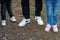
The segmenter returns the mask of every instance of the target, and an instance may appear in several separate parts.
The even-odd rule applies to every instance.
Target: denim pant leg
[[[56,25],[58,22],[58,18],[59,6],[59,1],[55,1],[57,2],[54,2],[54,9],[53,20],[53,25]]]
[[[52,16],[53,10],[52,3],[53,2],[49,1],[46,0],[46,11],[47,23],[51,25],[52,25]]]

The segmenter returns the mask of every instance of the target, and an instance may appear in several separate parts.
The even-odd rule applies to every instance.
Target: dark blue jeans
[[[7,10],[11,19],[12,15],[13,16],[11,4],[11,0],[2,0],[1,5],[1,16],[2,20],[6,20],[6,8]]]
[[[30,9],[29,0],[21,0],[22,9],[23,15],[26,19],[30,18]],[[41,15],[42,7],[42,0],[35,0],[35,10],[36,8],[35,12],[35,16],[40,16]]]
[[[46,0],[46,13],[47,17],[46,15],[48,24],[52,25],[56,25],[58,22],[58,18],[59,6],[59,2],[60,0]]]

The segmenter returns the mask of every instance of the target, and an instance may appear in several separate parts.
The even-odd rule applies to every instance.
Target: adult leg
[[[42,6],[42,0],[35,0],[35,8],[36,8],[35,12],[35,16],[41,16]]]
[[[6,0],[2,0],[1,5],[1,14],[2,22],[2,26],[6,26]]]
[[[30,11],[29,4],[29,0],[22,0],[21,2],[23,15],[24,16],[23,20],[19,23],[19,26],[24,26],[28,23],[30,22]]]
[[[38,24],[39,25],[43,25],[43,21],[41,17],[42,5],[42,0],[35,0],[35,9],[36,7],[35,14],[35,20]]]
[[[10,18],[14,15],[13,14],[11,4],[11,0],[7,0],[6,6],[7,8],[7,10],[9,14]]]
[[[6,20],[6,0],[2,0],[1,5],[1,16],[2,20]]]
[[[29,0],[21,0],[22,9],[23,15],[26,19],[29,19],[30,17],[30,11],[29,4]]]
[[[15,15],[14,17],[13,14],[11,4],[11,0],[6,0],[6,5],[8,13],[9,13],[10,19],[13,23],[14,22],[16,21]]]

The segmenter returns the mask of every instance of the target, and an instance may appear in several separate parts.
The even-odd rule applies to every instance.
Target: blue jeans
[[[46,0],[46,15],[48,24],[52,25],[56,25],[58,22],[58,18],[59,6],[59,2],[60,0]]]

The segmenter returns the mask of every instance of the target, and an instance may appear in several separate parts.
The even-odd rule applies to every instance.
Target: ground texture
[[[24,27],[19,27],[18,24],[22,20],[23,16],[22,16],[21,0],[14,0],[12,1],[12,8],[13,8],[13,12],[15,16],[16,16],[17,22],[15,23],[10,22],[9,17],[7,12],[6,20],[7,20],[7,26],[6,27],[3,27],[1,26],[1,16],[0,16],[0,40],[60,40],[60,17],[59,17],[59,23],[58,23],[59,32],[58,33],[55,33],[52,30],[50,32],[47,33],[47,32],[44,31],[44,29],[46,24],[46,17],[45,17],[46,15],[45,15],[46,13],[45,13],[46,11],[45,11],[45,4],[43,3],[43,10],[42,10],[42,13],[41,15],[44,22],[44,25],[42,26],[40,26],[35,22],[35,20],[34,20],[35,6],[34,6],[35,4],[34,4],[35,3],[34,0],[30,0],[31,22]],[[1,8],[1,7],[0,7]],[[0,14],[1,15],[1,14]],[[60,14],[59,15],[60,15]]]

